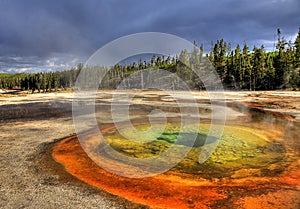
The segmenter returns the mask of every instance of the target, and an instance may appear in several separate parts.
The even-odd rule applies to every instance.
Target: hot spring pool
[[[170,208],[230,208],[234,206],[238,208],[270,208],[275,205],[279,208],[292,208],[299,204],[300,160],[299,156],[300,148],[299,123],[289,121],[278,115],[244,106],[234,105],[229,109],[234,110],[238,116],[226,121],[223,133],[219,140],[213,137],[207,137],[211,126],[208,117],[198,123],[187,125],[182,129],[178,115],[178,111],[171,102],[160,108],[169,113],[167,122],[163,129],[159,122],[150,124],[147,118],[152,109],[162,104],[152,104],[163,101],[163,97],[152,95],[148,97],[142,95],[137,99],[144,104],[137,104],[130,110],[134,116],[131,120],[132,127],[124,123],[118,130],[108,117],[98,123],[104,139],[100,140],[96,137],[97,133],[92,131],[84,133],[85,139],[80,144],[76,136],[66,138],[53,147],[53,156],[55,160],[64,165],[67,171],[76,177],[87,183],[137,203],[145,204],[151,207]],[[129,178],[111,173],[101,167],[98,163],[109,166],[117,170],[124,165],[137,166],[130,161],[119,159],[116,164],[115,153],[135,159],[146,159],[155,157],[167,152],[171,147],[175,152],[169,152],[167,158],[158,159],[157,164],[173,164],[178,158],[176,150],[185,149],[189,150],[180,162],[166,172],[153,177],[141,178]],[[106,115],[110,115],[108,105],[101,103],[96,109],[102,119]],[[214,150],[207,160],[203,163],[199,163],[199,156],[207,153],[203,151],[210,148]],[[146,169],[153,164],[137,165],[138,169]],[[207,108],[199,111],[204,115],[211,113]],[[139,135],[139,131],[147,131],[147,134]],[[150,101],[151,104],[145,105],[144,101]]]

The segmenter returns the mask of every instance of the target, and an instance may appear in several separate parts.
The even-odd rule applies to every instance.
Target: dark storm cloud
[[[32,68],[44,67],[50,69],[52,65],[47,60],[54,60],[58,63],[73,62],[76,56],[78,61],[83,61],[102,45],[124,35],[139,32],[151,31],[171,33],[192,41],[203,42],[208,49],[211,42],[223,38],[234,45],[238,43],[242,44],[245,40],[249,45],[258,44],[265,44],[268,49],[272,47],[277,28],[280,27],[287,40],[295,35],[300,25],[300,0],[211,0],[187,0],[183,1],[165,0],[142,1],[138,0],[114,0],[100,1],[96,0],[78,1],[65,0],[61,1],[31,0],[0,0],[0,54],[2,61],[0,59],[0,70],[26,68],[26,64],[19,61],[26,60],[32,62]],[[20,57],[19,60],[9,60],[3,61],[4,57]]]
[[[190,1],[185,1],[184,5],[169,11],[168,15],[160,14],[152,23],[153,27],[158,26],[158,29],[172,32],[190,40],[195,40],[208,43],[217,39],[223,38],[235,44],[240,43],[241,45],[245,41],[251,44],[262,44],[264,40],[274,41],[273,39],[278,27],[282,28],[283,33],[289,38],[296,33],[300,24],[300,1],[296,0],[288,0],[284,1],[280,0],[268,0],[264,1],[258,0],[247,1],[243,0],[229,1],[214,1],[206,1],[200,4],[189,4]]]

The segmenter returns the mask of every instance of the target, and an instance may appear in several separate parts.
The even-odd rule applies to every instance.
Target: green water
[[[176,132],[172,133],[162,133],[157,139],[157,140],[164,141],[170,143],[175,143],[179,145],[181,145],[193,147],[200,147],[204,145],[205,143],[208,144],[213,143],[218,139],[215,137],[207,137],[207,135],[202,133],[196,133],[190,132],[192,133],[184,132],[182,133]]]
[[[140,159],[155,157],[165,153],[168,153],[168,157],[154,163],[164,164],[176,162],[177,156],[176,150],[187,149],[189,150],[184,158],[170,171],[175,171],[179,173],[190,174],[196,178],[205,178],[214,179],[230,178],[237,179],[247,177],[277,176],[290,169],[290,166],[299,159],[300,147],[299,124],[288,121],[284,118],[271,113],[249,108],[246,106],[238,104],[231,104],[233,110],[242,114],[235,117],[229,117],[226,121],[226,125],[220,138],[215,138],[215,131],[210,129],[211,116],[209,107],[210,101],[200,101],[199,111],[201,116],[201,124],[184,123],[184,127],[181,127],[181,122],[187,119],[193,121],[193,115],[186,115],[182,116],[180,109],[175,102],[165,102],[166,95],[151,95],[151,97],[144,95],[136,99],[138,102],[130,107],[130,116],[132,116],[130,121],[122,120],[121,132],[126,134],[122,134],[116,130],[111,130],[104,133],[104,139],[109,145],[90,146],[95,155],[103,155],[108,158],[132,165],[125,160],[114,158],[115,152],[111,152],[108,147],[111,147],[122,155]],[[149,122],[149,115],[151,111],[157,109],[167,113],[167,123],[165,126],[154,121],[150,127]],[[97,112],[105,114],[110,110],[104,104],[97,107]],[[199,163],[199,156],[203,154],[209,158],[203,163]],[[100,120],[99,124],[110,125],[114,127],[113,123]],[[135,166],[146,167],[151,167],[151,164],[143,165],[138,164]],[[124,107],[120,105],[120,112],[125,111]],[[214,150],[211,154],[204,152],[207,150]],[[173,147],[175,152],[167,152]],[[146,104],[139,104],[141,99]],[[183,99],[187,104],[190,101]],[[217,130],[219,125],[214,124]],[[160,120],[160,115],[155,115]],[[134,128],[129,125],[133,124]]]
[[[135,125],[135,129],[125,127],[121,130],[126,133],[126,137],[122,136],[118,131],[113,132],[105,136],[106,141],[116,150],[125,155],[137,158],[146,158],[158,155],[166,151],[172,146],[178,149],[185,147],[191,148],[187,155],[173,170],[184,173],[196,175],[206,178],[222,178],[226,177],[235,178],[240,178],[248,176],[272,176],[282,172],[289,162],[285,161],[286,155],[286,150],[283,144],[273,140],[264,130],[259,130],[236,125],[226,126],[220,140],[214,137],[208,137],[210,124],[202,124],[196,126],[192,124],[183,128],[179,124],[173,123],[168,123],[161,134],[161,124],[154,124],[150,130],[148,124]],[[209,159],[202,164],[198,162],[199,156],[203,148],[209,148],[209,146],[216,147]],[[176,153],[170,153],[169,160],[176,159]],[[139,131],[148,131],[141,135]]]

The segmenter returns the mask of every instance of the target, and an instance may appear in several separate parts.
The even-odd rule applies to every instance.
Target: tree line
[[[260,90],[268,90],[290,88],[297,89],[300,85],[300,27],[295,42],[285,40],[281,33],[280,29],[277,30],[277,42],[275,51],[266,52],[264,45],[259,46],[261,47],[254,46],[252,52],[249,51],[249,46],[245,43],[243,46],[237,45],[235,49],[231,49],[230,43],[226,43],[223,39],[214,44],[211,51],[208,56],[211,61],[214,65],[224,85],[237,89]]]
[[[202,82],[194,72],[195,69],[200,69],[204,62],[203,57],[209,59],[219,76],[222,83],[226,89],[251,90],[298,89],[300,86],[300,27],[295,41],[288,41],[283,37],[280,29],[277,30],[277,39],[276,48],[272,51],[266,52],[264,45],[256,46],[250,51],[249,47],[246,42],[242,46],[238,44],[234,49],[231,44],[223,39],[219,40],[211,44],[211,49],[209,53],[205,55],[203,44],[199,46],[194,42],[194,48],[190,53],[186,50],[182,50],[180,54],[173,57],[169,56],[153,55],[151,59],[147,61],[140,59],[137,63],[125,64],[117,64],[109,69],[103,68],[106,72],[99,89],[115,89],[121,82],[125,78],[144,69],[163,69],[175,74],[186,82],[191,89],[200,90],[205,88]],[[78,75],[83,68],[82,63],[77,66],[69,70],[52,72],[28,73],[14,74],[0,74],[0,89],[11,89],[18,88],[24,90],[43,92],[47,92],[56,91],[62,88],[73,88]],[[171,85],[176,89],[176,81],[171,81]],[[128,81],[129,88],[135,88],[135,86]],[[90,69],[97,69],[96,66]]]
[[[15,89],[28,90],[33,92],[37,91],[38,92],[49,92],[56,91],[63,88],[65,89],[72,88],[74,85],[77,77],[79,73],[83,66],[84,65],[80,64],[75,68],[69,70],[52,72],[27,73],[15,74],[0,74],[0,89]]]

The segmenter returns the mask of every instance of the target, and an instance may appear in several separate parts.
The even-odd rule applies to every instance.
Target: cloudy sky
[[[21,72],[59,70],[67,69],[81,62],[85,62],[87,58],[103,45],[119,37],[139,32],[161,32],[174,34],[193,42],[203,43],[208,51],[211,42],[223,38],[234,46],[238,43],[242,44],[246,41],[251,46],[264,44],[268,50],[272,50],[277,27],[280,27],[285,38],[294,40],[300,26],[300,0],[68,0],[0,0],[0,72]]]

